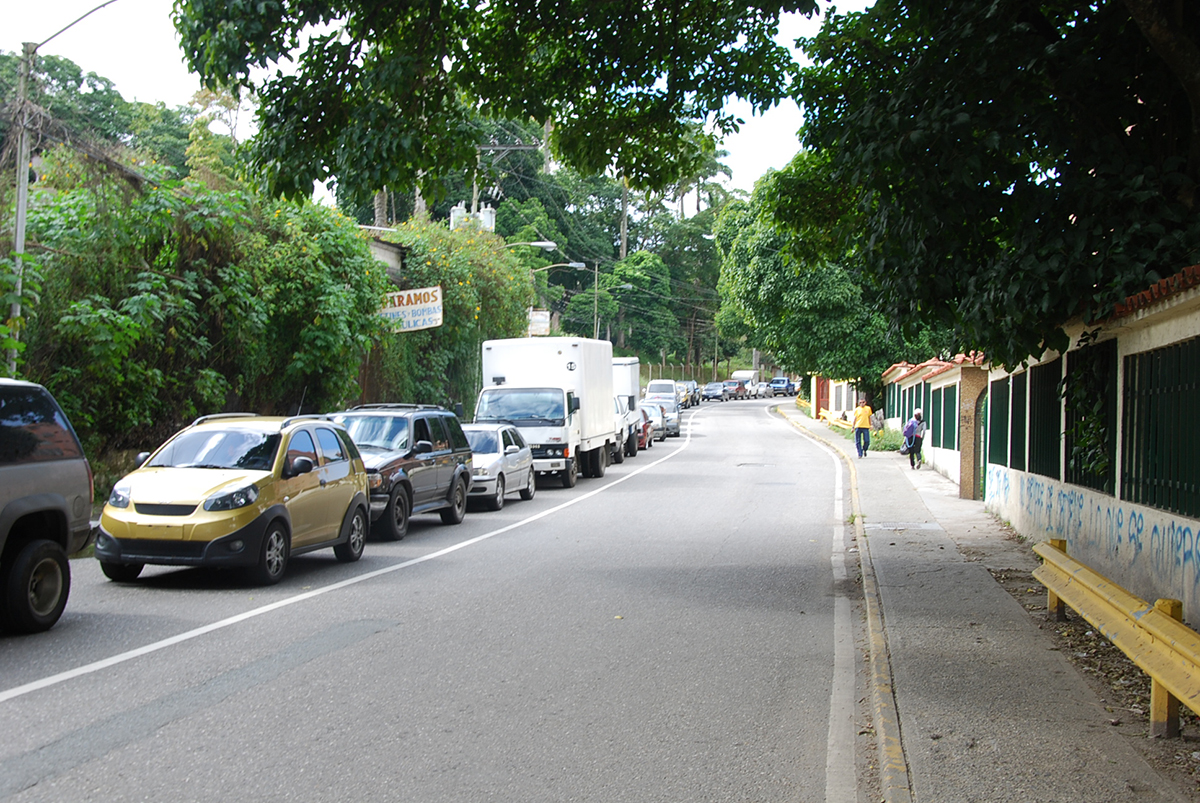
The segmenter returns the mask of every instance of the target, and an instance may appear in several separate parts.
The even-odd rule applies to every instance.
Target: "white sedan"
[[[480,498],[489,510],[499,510],[503,507],[506,494],[518,491],[523,500],[533,500],[536,489],[536,478],[531,451],[515,427],[507,424],[463,424],[462,428],[468,438],[473,454],[473,479],[468,498]]]

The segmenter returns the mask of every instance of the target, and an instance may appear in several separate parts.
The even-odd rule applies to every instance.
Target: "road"
[[[857,702],[864,697],[853,561],[842,502],[843,470],[829,452],[797,433],[761,400],[705,405],[684,413],[684,433],[570,490],[543,486],[531,503],[512,499],[499,513],[472,512],[460,526],[443,526],[437,517],[416,517],[406,540],[369,543],[362,561],[345,566],[326,552],[295,558],[281,585],[259,589],[221,572],[149,567],[135,585],[110,584],[93,561],[74,561],[72,598],[60,623],[45,635],[0,640],[0,800],[140,800],[639,801],[856,801],[856,741],[860,772],[871,760]]]

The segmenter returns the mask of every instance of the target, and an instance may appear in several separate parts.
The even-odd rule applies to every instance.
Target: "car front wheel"
[[[496,490],[495,494],[492,498],[488,499],[486,505],[489,510],[496,511],[501,510],[504,505],[504,497],[506,492],[504,475],[500,474],[497,478]]]
[[[388,504],[380,520],[381,528],[381,539],[389,541],[401,540],[408,532],[410,509],[407,493],[402,485],[397,484],[390,495]]]
[[[566,468],[559,472],[561,481],[564,488],[572,488],[576,486],[578,477],[578,456],[568,458],[568,464]]]
[[[11,562],[4,578],[4,593],[3,604],[6,624],[13,632],[32,633],[45,631],[56,623],[65,608],[70,591],[70,573],[68,559],[63,549],[55,542],[43,539],[33,541],[21,548]]]
[[[457,480],[452,491],[451,506],[441,511],[440,515],[444,524],[453,525],[461,523],[465,517],[467,496],[466,482],[462,480]]]
[[[367,529],[367,522],[366,515],[362,508],[358,506],[353,514],[350,524],[350,530],[346,542],[334,546],[335,557],[341,562],[353,562],[359,560],[364,552]]]
[[[264,536],[258,563],[252,573],[255,581],[261,585],[272,585],[277,583],[282,579],[287,565],[289,552],[289,540],[286,530],[282,524],[278,521],[271,524]]]

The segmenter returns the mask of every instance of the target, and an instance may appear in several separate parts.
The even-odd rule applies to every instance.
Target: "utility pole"
[[[28,95],[28,83],[38,43],[24,42],[23,55],[19,65],[18,82],[18,113],[16,117],[18,136],[16,183],[17,201],[14,240],[14,269],[15,273],[14,298],[10,310],[11,337],[17,341],[20,335],[21,299],[23,288],[23,258],[25,249],[26,224],[28,201],[28,178],[30,157]],[[16,376],[17,349],[15,345],[8,352],[8,372],[10,376]]]

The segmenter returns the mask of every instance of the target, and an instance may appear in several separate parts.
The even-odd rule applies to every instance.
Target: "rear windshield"
[[[495,432],[487,431],[464,430],[472,452],[483,454],[492,454],[500,452],[497,442]]]
[[[39,462],[82,458],[82,451],[74,432],[63,413],[45,390],[39,387],[0,387],[0,464]]]
[[[338,415],[333,418],[345,426],[356,446],[361,449],[379,449],[393,451],[407,451],[409,442],[409,421],[407,417],[382,415]]]
[[[280,433],[267,433],[244,429],[220,429],[205,428],[189,430],[181,433],[166,444],[146,465],[153,467],[231,469],[258,470],[267,471],[272,469],[280,441]]]

